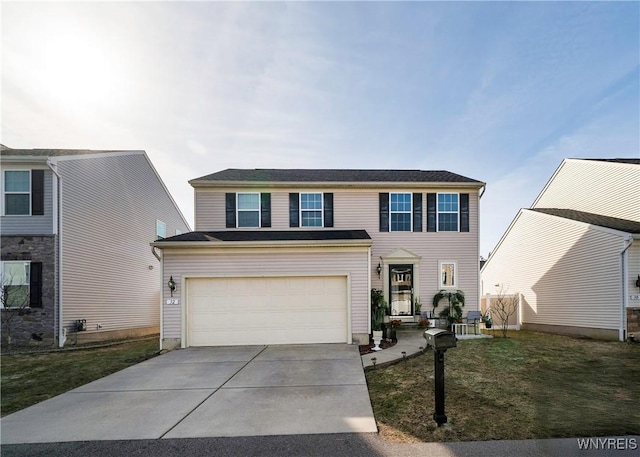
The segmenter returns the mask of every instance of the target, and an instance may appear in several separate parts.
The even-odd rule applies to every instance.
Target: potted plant
[[[464,292],[460,290],[449,291],[442,289],[433,298],[433,311],[435,312],[438,305],[443,299],[447,299],[448,303],[448,307],[444,308],[438,315],[441,318],[446,320],[449,331],[455,323],[462,319],[463,310],[462,309],[465,304],[465,299]]]
[[[387,335],[387,339],[394,341],[397,341],[396,330],[401,326],[402,322],[400,319],[394,319],[389,322],[388,327]]]
[[[426,329],[430,327],[431,326],[431,322],[427,319],[421,319],[418,323],[418,327],[421,329]]]
[[[422,305],[419,297],[415,297],[417,298],[414,298],[414,322],[418,322],[419,323],[421,319],[421,311]]]
[[[492,320],[490,316],[487,313],[482,316],[482,321],[485,325],[485,328],[490,329],[492,328]]]
[[[371,289],[371,325],[374,344],[373,350],[376,351],[382,350],[379,346],[381,339],[382,341],[383,327],[383,323],[388,307],[389,307],[384,298],[383,292],[378,289]]]

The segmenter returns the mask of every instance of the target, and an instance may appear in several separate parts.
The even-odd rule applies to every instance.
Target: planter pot
[[[488,329],[491,329],[492,327],[492,323],[485,323],[485,327]]]
[[[379,345],[382,339],[382,331],[372,331],[373,334],[374,348],[371,349],[374,351],[380,351],[381,349]]]
[[[414,316],[414,321],[415,323],[419,323],[421,319],[421,315],[417,314],[415,315]]]

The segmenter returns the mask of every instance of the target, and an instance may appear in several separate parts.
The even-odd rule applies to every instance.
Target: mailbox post
[[[456,339],[455,334],[442,329],[431,329],[424,332],[424,336],[427,347],[431,347],[434,352],[435,388],[435,406],[436,410],[433,416],[434,419],[439,426],[447,422],[447,417],[445,413],[445,399],[444,376],[444,354],[448,348],[456,347]]]

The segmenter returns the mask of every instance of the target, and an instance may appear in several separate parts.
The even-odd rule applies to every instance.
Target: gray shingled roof
[[[640,158],[622,158],[604,159],[590,158],[588,159],[581,159],[583,160],[600,161],[604,162],[621,163],[629,164],[640,165]]]
[[[547,208],[531,208],[530,210],[563,218],[608,228],[634,234],[640,234],[640,222],[629,220],[616,218],[569,209]]]
[[[158,240],[157,243],[170,242],[204,242],[211,241],[234,242],[263,241],[321,241],[344,240],[367,240],[371,239],[368,233],[364,230],[301,230],[279,231],[266,230],[258,231],[251,231],[237,230],[235,231],[210,231],[212,232],[198,231],[190,232]]]
[[[97,150],[75,149],[16,149],[10,148],[4,145],[0,145],[0,156],[22,156],[26,157],[30,156],[41,157],[53,157],[77,155],[102,154],[103,153],[130,152],[142,152],[144,151],[132,150]]]
[[[205,181],[216,182],[223,181],[272,182],[409,182],[472,183],[484,184],[483,182],[447,171],[395,170],[328,169],[228,169],[204,176],[191,181]]]

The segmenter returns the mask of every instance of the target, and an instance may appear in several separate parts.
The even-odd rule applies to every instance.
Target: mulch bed
[[[361,345],[359,346],[360,354],[361,355],[377,352],[372,350],[375,345],[374,344],[372,340],[369,345]],[[392,347],[396,344],[396,341],[388,340],[384,339],[378,346],[382,349],[386,349]]]

